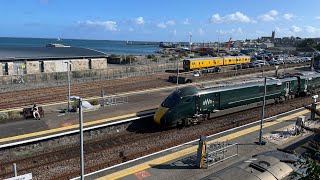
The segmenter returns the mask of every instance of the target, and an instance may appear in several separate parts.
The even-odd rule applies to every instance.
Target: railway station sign
[[[14,177],[6,179],[3,180],[32,180],[32,173],[27,173],[29,174],[26,174]]]

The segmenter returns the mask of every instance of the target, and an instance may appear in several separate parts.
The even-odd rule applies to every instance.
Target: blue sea
[[[0,47],[17,46],[42,47],[46,45],[46,44],[55,43],[71,46],[87,48],[98,50],[110,54],[132,54],[136,55],[141,54],[153,54],[159,49],[159,45],[127,45],[126,41],[99,40],[91,40],[69,39],[60,39],[38,38],[18,38],[4,37],[0,37]]]

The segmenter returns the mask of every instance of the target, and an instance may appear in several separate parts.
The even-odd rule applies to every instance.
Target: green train
[[[175,91],[167,97],[157,110],[153,118],[154,118],[155,123],[164,128],[169,127],[176,127],[189,126],[193,124],[200,123],[205,120],[219,114],[221,115],[243,110],[257,107],[262,105],[264,90],[264,82],[255,82],[246,84],[214,88],[203,88],[195,86],[184,87]],[[320,74],[317,73],[313,74],[302,74],[280,79],[267,79],[267,86],[266,103],[280,103],[288,99],[309,94],[313,94],[319,92],[320,88]]]

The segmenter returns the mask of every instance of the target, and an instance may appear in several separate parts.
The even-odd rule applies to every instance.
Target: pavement
[[[198,147],[198,143],[197,142],[185,145],[154,155],[135,161],[112,168],[108,168],[86,175],[85,179],[109,180],[111,179],[134,180],[147,180],[160,179],[164,180],[181,179],[189,180],[200,179],[209,179],[217,173],[242,162],[251,162],[254,156],[258,154],[274,151],[278,148],[285,148],[304,139],[309,138],[313,134],[307,132],[286,138],[280,139],[276,142],[265,139],[267,141],[266,145],[258,145],[260,124],[258,122],[249,126],[235,129],[231,131],[220,133],[207,139],[207,144],[211,144],[219,142],[225,142],[228,144],[238,143],[238,155],[229,159],[223,161],[204,169],[199,169],[196,165],[196,151]],[[263,130],[263,136],[266,137],[271,134],[279,132],[286,132],[286,130],[294,125],[298,116],[305,115],[307,118],[310,117],[308,110],[301,110],[285,115],[278,116],[269,121],[264,123]]]

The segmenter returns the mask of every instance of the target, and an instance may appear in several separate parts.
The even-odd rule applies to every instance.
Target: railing
[[[221,142],[223,143],[217,143],[211,144],[206,146],[206,150],[205,159],[204,163],[206,167],[209,167],[220,162],[238,155],[239,152],[238,143],[232,144],[230,145],[225,142]]]

